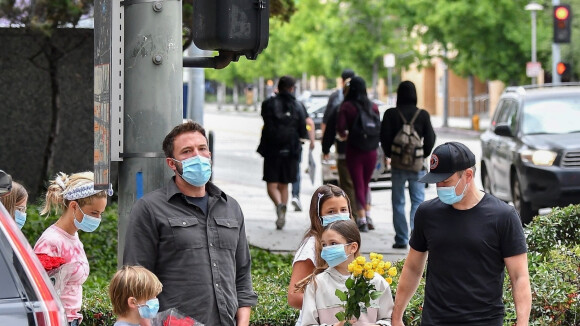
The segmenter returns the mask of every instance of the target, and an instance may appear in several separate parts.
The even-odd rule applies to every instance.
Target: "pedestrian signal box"
[[[553,28],[553,43],[570,43],[571,37],[571,20],[572,14],[570,5],[566,4],[560,5],[554,5],[553,18],[554,25]]]
[[[269,0],[195,0],[193,4],[193,42],[199,48],[204,50],[233,52],[238,56],[245,55],[248,59],[255,60],[258,54],[267,47],[269,34]]]
[[[571,72],[571,68],[570,64],[562,62],[558,62],[556,68],[558,75],[565,77],[569,76]]]

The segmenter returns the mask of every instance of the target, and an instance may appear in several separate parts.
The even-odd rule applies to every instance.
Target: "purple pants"
[[[368,151],[364,151],[352,146],[347,146],[346,151],[346,164],[352,180],[357,201],[357,206],[353,205],[353,209],[366,209],[369,184],[374,170],[377,158],[377,150]]]

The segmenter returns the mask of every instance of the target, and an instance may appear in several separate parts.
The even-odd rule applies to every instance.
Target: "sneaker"
[[[279,231],[280,230],[284,227],[285,223],[285,216],[287,208],[286,205],[282,204],[278,204],[276,208],[277,218],[276,223],[276,227]]]
[[[366,219],[358,219],[357,224],[360,232],[368,232],[369,230],[368,225]]]
[[[374,230],[375,228],[372,220],[370,216],[368,216],[366,217],[368,229],[370,230]]]
[[[292,201],[293,208],[294,206],[294,211],[299,212],[303,211],[302,210],[301,202],[300,201],[298,197],[293,197],[291,203]]]

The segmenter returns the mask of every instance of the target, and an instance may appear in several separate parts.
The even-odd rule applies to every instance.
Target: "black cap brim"
[[[441,182],[447,179],[452,176],[455,172],[441,173],[432,173],[430,172],[418,180],[419,182],[426,183],[436,183]]]

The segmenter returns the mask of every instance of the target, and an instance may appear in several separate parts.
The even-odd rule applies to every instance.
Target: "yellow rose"
[[[391,267],[390,269],[389,267],[388,274],[388,275],[392,276],[396,276],[397,275],[397,271],[396,267]]]
[[[351,263],[348,265],[348,270],[351,274],[354,270],[355,264]]]
[[[373,261],[372,262],[372,268],[375,269],[378,267],[379,263],[379,261],[375,260]]]
[[[384,275],[385,273],[384,269],[380,268],[379,268],[375,270],[375,272],[381,275]]]
[[[363,267],[359,265],[355,265],[357,266],[354,266],[354,271],[358,272],[360,274],[364,271]]]
[[[370,270],[365,273],[365,278],[369,279],[369,280],[374,278],[374,271]]]
[[[373,252],[371,252],[370,255],[370,259],[373,260],[376,258],[377,254]]]
[[[382,262],[379,262],[377,267],[381,269],[384,269],[385,267],[385,262],[381,261]]]
[[[354,277],[357,277],[361,275],[362,273],[362,271],[360,271],[357,269],[355,269],[352,274]]]
[[[356,262],[360,265],[364,265],[366,262],[366,258],[363,256],[359,256],[356,258]]]
[[[385,279],[389,285],[392,284],[392,280],[393,281],[391,277],[389,277],[385,278]]]
[[[372,263],[368,262],[364,264],[364,269],[367,270],[367,271],[372,269]]]
[[[383,255],[381,254],[377,254],[377,259],[379,260],[383,260]]]
[[[385,262],[385,266],[384,267],[385,269],[389,269],[392,265],[390,261],[386,261],[388,262]]]

